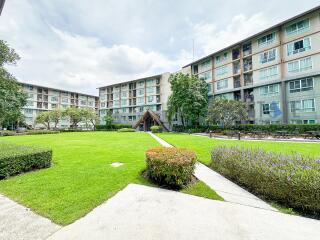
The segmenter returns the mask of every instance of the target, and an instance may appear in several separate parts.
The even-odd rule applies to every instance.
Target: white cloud
[[[217,25],[213,23],[208,23],[204,22],[193,25],[193,32],[195,40],[195,45],[197,50],[196,53],[204,54],[206,55],[221,49],[239,41],[252,35],[262,30],[268,26],[270,22],[266,19],[262,13],[258,13],[250,17],[243,15],[237,15],[233,17],[226,27],[222,29],[218,29]]]

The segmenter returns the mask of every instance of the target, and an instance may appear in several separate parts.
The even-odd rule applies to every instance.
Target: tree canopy
[[[26,103],[27,95],[22,91],[21,87],[16,80],[13,75],[12,75],[5,69],[4,65],[15,65],[20,58],[18,54],[16,53],[14,49],[10,48],[8,44],[4,41],[0,39],[0,127],[4,125],[8,125],[15,122],[23,120],[23,114],[21,113],[21,109]]]
[[[216,98],[209,106],[207,116],[207,122],[211,124],[221,124],[225,127],[228,127],[234,125],[235,123],[240,121],[244,121],[248,119],[248,114],[247,107],[245,103],[240,101],[230,100],[220,98]]]
[[[191,76],[188,74],[179,73],[175,74],[172,74],[169,79],[171,85],[171,89],[172,93],[168,100],[168,118],[171,123],[173,116],[177,114],[181,119],[183,125],[185,126],[189,124],[195,125],[199,125],[200,118],[205,116],[207,111],[208,103],[208,85],[204,80],[200,79],[196,76]]]

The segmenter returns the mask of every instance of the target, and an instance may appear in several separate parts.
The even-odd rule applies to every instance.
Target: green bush
[[[122,128],[116,131],[120,132],[135,132],[135,130],[131,128]]]
[[[161,130],[163,130],[161,126],[153,125],[155,126],[153,126],[150,128],[152,133],[159,133],[163,131]]]
[[[0,136],[15,136],[16,134],[16,132],[14,131],[6,130],[2,130],[4,131],[0,131]]]
[[[48,149],[45,149],[27,146],[11,144],[7,143],[0,143],[0,180],[20,173],[27,172],[32,170],[50,167],[52,158],[52,151]]]
[[[179,189],[185,187],[191,180],[197,158],[194,152],[186,149],[157,147],[157,148],[150,149],[146,152],[147,172],[150,179],[160,185],[163,185],[175,189]]]
[[[96,130],[99,131],[112,131],[117,130],[123,128],[132,128],[132,125],[128,124],[113,124],[109,126],[105,125],[96,125]]]
[[[22,134],[29,135],[34,135],[49,134],[55,134],[60,133],[60,131],[48,130],[29,130],[25,132]]]
[[[246,187],[253,192],[271,200],[273,200],[295,209],[314,214],[320,214],[320,161],[309,157],[305,157],[301,155],[285,155],[278,153],[267,152],[259,149],[248,149],[237,147],[231,147],[221,146],[214,149],[212,153],[212,162],[211,167],[221,174]]]

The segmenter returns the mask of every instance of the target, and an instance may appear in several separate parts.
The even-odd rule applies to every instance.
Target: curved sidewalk
[[[197,163],[194,175],[200,180],[207,184],[211,188],[217,192],[221,197],[223,197],[225,201],[238,204],[259,208],[266,209],[266,210],[279,211],[260,199],[221,175],[211,169],[200,163]],[[152,137],[158,141],[162,146],[167,147],[174,147],[159,137],[151,133],[149,133]]]

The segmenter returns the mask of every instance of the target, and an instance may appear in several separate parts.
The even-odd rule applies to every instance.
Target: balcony
[[[240,61],[233,63],[233,74],[236,75],[241,73]]]
[[[233,49],[232,52],[232,59],[235,60],[239,59],[240,57],[240,51],[237,47],[237,49]]]
[[[239,75],[238,77],[234,77],[233,81],[234,83],[234,88],[238,88],[241,87],[241,83]]]
[[[247,73],[249,74],[244,74],[244,86],[249,86],[253,84],[253,78],[252,73]]]
[[[246,72],[252,70],[252,58],[251,57],[244,60],[244,72]]]
[[[243,56],[247,56],[252,54],[252,44],[250,43],[246,43],[248,44],[244,44],[243,47]]]

